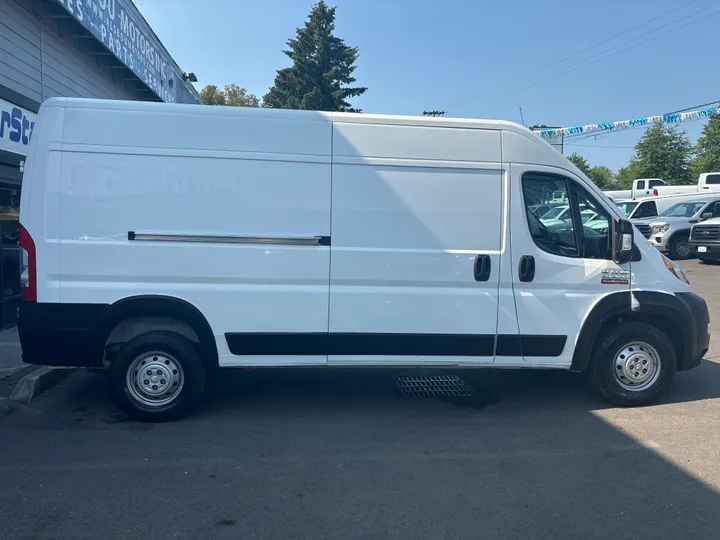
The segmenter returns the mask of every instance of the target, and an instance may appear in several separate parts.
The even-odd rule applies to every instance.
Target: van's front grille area
[[[646,224],[636,224],[635,226],[639,231],[645,238],[649,238],[651,234],[651,229],[650,225]]]
[[[705,226],[694,226],[692,230],[692,238],[696,240],[716,240],[720,239],[720,226],[716,225],[707,225]]]

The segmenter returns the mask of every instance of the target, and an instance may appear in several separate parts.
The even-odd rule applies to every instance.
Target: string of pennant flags
[[[543,129],[538,131],[539,135],[550,142],[552,142],[562,137],[585,134],[600,133],[618,131],[637,127],[661,124],[675,124],[683,122],[702,119],[720,115],[720,107],[714,107],[684,112],[638,118],[629,120],[560,128]]]

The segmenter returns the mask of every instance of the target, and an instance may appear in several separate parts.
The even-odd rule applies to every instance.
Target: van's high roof
[[[500,137],[475,136],[457,139],[464,147],[445,154],[449,156],[468,156],[457,159],[479,162],[531,163],[557,167],[582,177],[587,177],[545,140],[525,127],[509,121],[497,120],[415,116],[403,116],[332,112],[286,110],[130,101],[69,98],[50,98],[43,103],[40,111],[58,108],[74,113],[71,121],[66,117],[62,131],[57,125],[49,139],[67,144],[85,144],[132,147],[137,149],[162,148],[174,150],[181,149],[204,152],[224,152],[251,151],[316,156],[341,155],[349,149],[329,145],[329,138],[338,140],[331,129],[324,130],[321,124],[379,124],[403,127],[451,128],[501,133]],[[415,159],[412,144],[405,135],[398,140],[407,142],[399,152],[407,155],[397,157]],[[288,122],[287,129],[267,123],[272,120]],[[238,132],[238,122],[248,122],[248,130],[243,133]],[[372,158],[370,149],[363,149],[362,155]],[[302,123],[305,127],[291,126],[294,122]],[[455,157],[439,158],[456,162]]]
[[[138,111],[166,112],[170,110],[176,114],[190,113],[195,114],[202,111],[203,115],[250,117],[260,118],[269,117],[276,119],[292,119],[324,122],[333,121],[427,126],[495,130],[504,129],[539,137],[526,128],[515,123],[506,121],[481,119],[371,114],[277,109],[246,107],[209,106],[198,104],[170,104],[158,102],[53,97],[43,102],[43,107],[58,107],[124,111],[133,112]]]

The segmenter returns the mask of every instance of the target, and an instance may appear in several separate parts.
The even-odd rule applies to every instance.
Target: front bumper
[[[720,242],[716,241],[704,241],[691,238],[690,243],[691,250],[694,255],[704,258],[715,259],[720,259]],[[705,248],[704,252],[701,248]]]
[[[668,251],[668,245],[665,241],[666,239],[657,235],[650,235],[649,242],[659,251],[664,253]]]
[[[103,365],[104,345],[99,323],[108,306],[101,304],[74,304],[21,302],[18,312],[18,332],[22,349],[22,358],[25,363],[54,366],[99,367]]]
[[[703,357],[708,351],[710,339],[709,330],[709,312],[705,300],[701,297],[693,293],[676,293],[675,295],[684,307],[685,312],[689,318],[689,325],[684,325],[690,334],[684,341],[684,349],[682,358],[679,358],[678,370],[683,371],[691,369],[698,366],[701,362]]]

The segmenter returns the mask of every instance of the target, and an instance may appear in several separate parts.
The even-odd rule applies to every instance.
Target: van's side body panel
[[[331,145],[331,123],[322,117],[300,118],[290,115],[270,120],[204,116],[201,108],[190,108],[188,115],[146,115],[140,131],[137,127],[140,114],[75,106],[66,108],[66,127],[63,146],[61,219],[60,225],[62,289],[59,301],[71,304],[102,303],[110,305],[126,297],[146,294],[171,296],[186,300],[204,315],[215,334],[220,365],[257,364],[262,345],[244,353],[241,340],[232,355],[225,334],[247,334],[247,343],[275,339],[265,334],[307,334],[328,332],[329,245],[292,245],[296,240],[330,237]],[[325,354],[276,357],[279,363],[325,364]],[[207,138],[181,135],[188,130],[208,134]],[[93,128],[112,124],[113,129]]]

